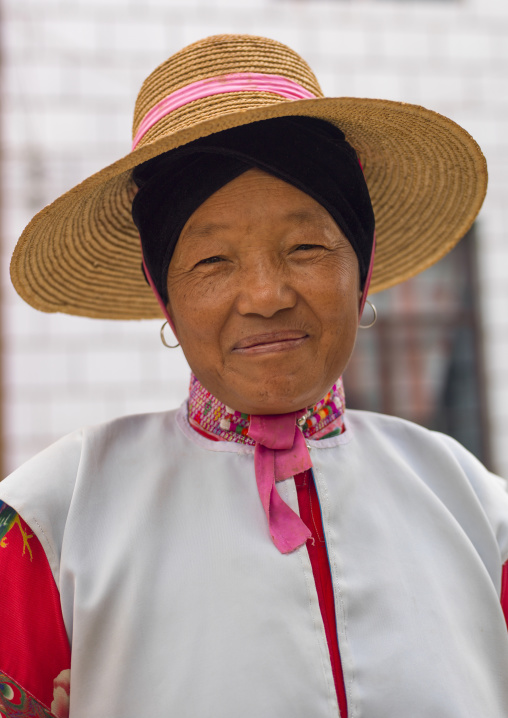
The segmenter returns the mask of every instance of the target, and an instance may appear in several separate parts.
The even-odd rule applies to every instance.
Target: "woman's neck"
[[[198,432],[216,441],[222,440],[254,445],[254,441],[247,435],[250,422],[250,416],[236,411],[222,403],[207,390],[192,373],[189,392],[188,416],[190,425]],[[300,420],[304,437],[311,439],[320,439],[338,435],[344,431],[343,419],[345,410],[345,398],[341,377],[323,399],[308,409],[307,414]]]

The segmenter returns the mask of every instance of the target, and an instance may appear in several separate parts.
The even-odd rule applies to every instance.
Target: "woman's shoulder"
[[[43,475],[50,481],[57,481],[63,490],[62,480],[70,482],[70,477],[77,472],[83,457],[83,453],[92,449],[96,451],[100,446],[114,450],[119,444],[130,446],[146,441],[148,437],[163,434],[168,437],[176,425],[176,411],[127,415],[98,424],[83,427],[64,436],[26,461],[0,483],[0,498],[4,495],[6,490],[12,491],[11,487],[18,486],[27,482],[40,483]]]
[[[137,456],[149,454],[163,439],[166,447],[176,427],[175,411],[122,416],[102,424],[85,427],[61,438],[31,458],[0,482],[0,499],[14,509],[32,529],[44,547],[54,573],[62,544],[66,521],[77,483],[95,473],[106,463],[109,467],[117,465],[120,457],[127,463]]]
[[[427,465],[432,465],[436,462],[441,462],[454,464],[465,472],[474,480],[475,477],[488,475],[495,476],[495,481],[502,486],[506,483],[499,477],[494,475],[467,449],[460,443],[449,435],[429,429],[413,422],[397,417],[373,412],[354,410],[348,410],[346,426],[350,429],[359,444],[372,446],[381,445],[386,452],[390,447],[396,450],[398,455],[406,458],[417,464],[421,461]]]
[[[371,412],[348,410],[347,424],[354,436],[357,449],[369,448],[369,456],[382,467],[386,465],[403,465],[416,480],[423,483],[456,513],[468,503],[476,503],[493,528],[504,557],[508,560],[508,494],[506,481],[486,468],[482,462],[455,439],[446,434],[431,430],[409,421],[396,417]]]
[[[348,408],[346,414],[346,424],[355,434],[362,433],[378,433],[388,437],[432,443],[445,441],[453,443],[465,450],[462,445],[447,435],[425,427],[412,421],[392,415],[363,410],[359,410]]]

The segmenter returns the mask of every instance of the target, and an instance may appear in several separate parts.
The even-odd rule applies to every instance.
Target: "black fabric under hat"
[[[132,216],[140,234],[145,263],[162,300],[167,304],[167,276],[169,264],[182,229],[193,212],[209,197],[227,183],[255,166],[287,182],[308,194],[328,211],[351,244],[358,258],[362,289],[367,276],[373,244],[375,223],[373,210],[365,180],[354,149],[347,143],[342,132],[332,124],[319,119],[296,116],[269,119],[216,133],[159,156],[135,168],[132,176],[139,189],[133,201]]]

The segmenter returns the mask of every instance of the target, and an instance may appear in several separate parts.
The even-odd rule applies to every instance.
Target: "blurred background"
[[[443,113],[465,127],[477,139],[488,160],[490,180],[487,200],[472,231],[449,256],[417,278],[373,297],[380,316],[374,328],[362,331],[345,379],[348,406],[396,414],[454,435],[494,470],[508,477],[508,246],[505,239],[508,211],[508,0],[4,0],[1,7],[1,161],[2,303],[1,326],[2,401],[1,460],[4,475],[64,433],[123,414],[164,410],[178,406],[186,396],[189,372],[180,350],[165,350],[159,340],[160,322],[111,322],[39,313],[22,302],[10,285],[8,266],[15,241],[33,214],[82,179],[130,151],[132,109],[140,84],[153,68],[183,46],[208,35],[233,32],[265,35],[289,44],[309,62],[327,95],[375,97],[420,104]]]

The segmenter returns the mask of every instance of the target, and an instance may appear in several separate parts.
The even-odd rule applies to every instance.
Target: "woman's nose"
[[[294,307],[297,300],[297,292],[293,287],[287,273],[279,263],[259,260],[254,262],[246,271],[240,273],[237,300],[237,310],[242,314],[256,314],[268,318],[282,310]]]

